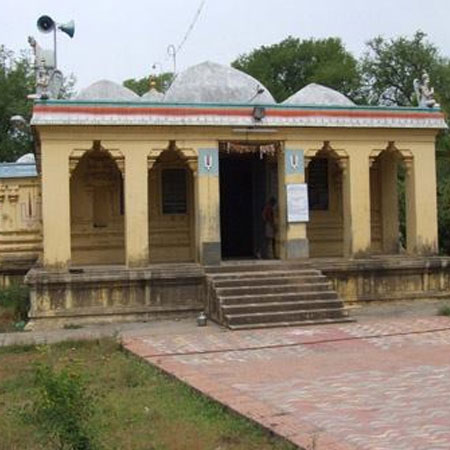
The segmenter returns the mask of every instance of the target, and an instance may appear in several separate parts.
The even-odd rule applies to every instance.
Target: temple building
[[[70,100],[36,100],[31,121],[35,137],[36,165],[29,161],[0,165],[0,262],[5,269],[16,265],[30,269],[26,279],[32,291],[31,319],[34,326],[157,317],[206,309],[214,316],[213,298],[219,298],[207,278],[224,270],[248,272],[266,264],[267,271],[304,271],[309,265],[329,276],[344,302],[398,296],[410,292],[412,298],[445,292],[448,288],[447,262],[438,254],[435,149],[436,134],[447,125],[439,108],[421,107],[373,107],[356,105],[341,93],[317,84],[308,85],[279,105],[267,89],[252,77],[233,68],[207,62],[191,67],[178,75],[164,96],[153,88],[142,97],[124,87],[106,80],[95,83]],[[273,261],[264,261],[267,239],[261,213],[270,198],[276,199]],[[398,195],[399,186],[404,186],[405,196]],[[405,224],[406,231],[401,233],[400,222]]]

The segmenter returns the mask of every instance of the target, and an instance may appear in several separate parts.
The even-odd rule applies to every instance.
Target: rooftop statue
[[[36,93],[29,96],[29,98],[40,99],[58,98],[60,94],[63,82],[63,74],[56,68],[55,61],[55,56],[52,50],[43,49],[37,42],[34,37],[29,36],[28,41],[33,50],[34,56],[34,64],[36,79]]]
[[[434,97],[434,88],[430,86],[430,78],[428,73],[424,72],[421,79],[415,79],[413,83],[414,83],[414,88],[416,95],[418,101],[419,107],[430,108],[439,108],[439,104]]]

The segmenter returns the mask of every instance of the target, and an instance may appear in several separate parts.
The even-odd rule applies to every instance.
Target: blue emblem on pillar
[[[204,148],[202,149],[198,149],[198,172],[200,176],[219,176],[219,167],[218,148]]]
[[[285,172],[287,175],[296,174],[304,175],[304,150],[285,149]]]

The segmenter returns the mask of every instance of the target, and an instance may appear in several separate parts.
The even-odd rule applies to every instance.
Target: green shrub
[[[14,320],[17,321],[26,321],[28,318],[28,313],[30,306],[29,290],[27,286],[17,284],[13,284],[13,285],[0,289],[0,308],[13,310]]]
[[[88,390],[86,379],[78,373],[65,369],[57,371],[47,365],[38,365],[35,372],[35,382],[37,389],[35,397],[31,403],[24,411],[23,418],[37,428],[43,441],[53,448],[64,450],[92,450],[100,448],[97,442],[98,428],[93,424],[96,413],[96,396]]]
[[[444,305],[440,307],[438,311],[438,314],[444,316],[450,316],[450,305]]]

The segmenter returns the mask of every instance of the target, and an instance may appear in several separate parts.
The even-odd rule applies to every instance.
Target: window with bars
[[[328,174],[328,159],[324,158],[315,158],[310,163],[308,167],[308,188],[309,206],[310,210],[329,210],[329,197]]]
[[[161,174],[162,182],[162,214],[187,214],[187,175],[185,169],[164,169]]]

